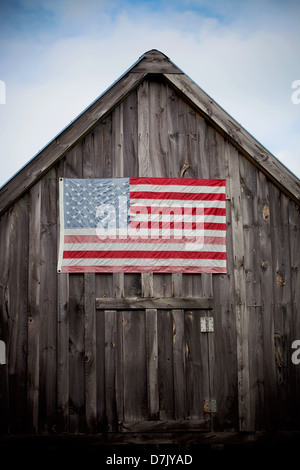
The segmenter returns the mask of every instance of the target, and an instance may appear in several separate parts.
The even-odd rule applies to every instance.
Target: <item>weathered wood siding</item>
[[[298,206],[278,189],[267,177],[218,132],[168,84],[152,78],[145,80],[74,147],[0,218],[0,339],[6,343],[7,361],[0,368],[0,433],[23,433],[90,433],[106,431],[139,431],[172,429],[253,430],[286,429],[297,428],[300,418],[300,367],[291,363],[291,342],[300,338],[299,285],[300,222]],[[188,177],[197,178],[226,178],[228,274],[56,274],[59,226],[58,201],[58,177],[119,177],[124,176]],[[170,309],[149,304],[140,309],[122,308],[122,302],[104,309],[99,299],[126,297],[177,298]],[[214,333],[200,333],[200,316],[214,316]],[[188,308],[179,300],[190,297],[202,298],[201,309]],[[217,413],[204,413],[202,401],[207,398],[216,399]]]

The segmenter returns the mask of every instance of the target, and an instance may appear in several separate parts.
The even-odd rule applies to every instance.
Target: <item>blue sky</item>
[[[254,0],[250,1],[226,0],[144,0],[84,0],[0,0],[0,156],[1,162],[0,187],[9,179],[118,78],[147,50],[157,49],[164,53],[263,145],[278,158],[300,178],[300,104],[292,101],[293,83],[300,78],[300,0]]]

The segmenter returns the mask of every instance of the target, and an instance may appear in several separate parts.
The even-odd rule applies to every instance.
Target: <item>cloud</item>
[[[30,18],[33,29],[27,29],[23,21],[18,31],[18,23],[10,22],[11,36],[2,33],[2,79],[6,81],[7,97],[6,105],[0,105],[0,151],[2,166],[0,185],[4,182],[53,138],[136,61],[145,51],[155,48],[161,50],[258,140],[300,176],[299,167],[295,161],[299,156],[299,143],[300,107],[291,103],[291,83],[300,77],[299,62],[296,58],[296,46],[299,42],[299,34],[294,27],[293,1],[285,3],[283,9],[276,1],[271,4],[275,16],[270,18],[270,2],[260,2],[259,14],[246,2],[231,2],[224,9],[224,2],[184,1],[165,2],[142,2],[133,3],[115,1],[86,2],[49,0],[42,2],[41,26],[35,21],[33,11],[37,2],[24,1],[20,3],[26,19],[26,11],[31,8]],[[291,25],[288,29],[287,20],[292,11]],[[268,13],[269,22],[265,22]]]

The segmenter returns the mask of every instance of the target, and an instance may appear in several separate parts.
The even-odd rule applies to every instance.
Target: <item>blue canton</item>
[[[73,228],[95,228],[100,226],[106,228],[115,222],[117,228],[126,228],[129,222],[129,178],[116,178],[114,179],[63,179],[64,191],[64,225],[66,229]]]

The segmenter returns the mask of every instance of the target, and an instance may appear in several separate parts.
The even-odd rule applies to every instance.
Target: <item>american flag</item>
[[[58,266],[58,272],[78,273],[83,272],[143,272],[226,273],[226,221],[225,180],[207,179],[130,177],[109,179],[60,179],[60,242]]]

